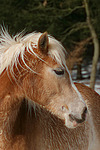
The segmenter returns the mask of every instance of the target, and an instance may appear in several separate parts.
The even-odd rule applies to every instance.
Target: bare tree
[[[77,64],[81,64],[83,59],[83,53],[85,52],[86,48],[85,46],[91,41],[91,37],[88,38],[79,42],[74,42],[75,46],[76,45],[73,51],[69,52],[68,59],[67,57],[66,63],[70,71],[72,70],[74,65]]]
[[[96,76],[97,64],[99,56],[99,47],[100,49],[99,45],[99,41],[95,30],[91,22],[90,11],[89,12],[88,0],[84,0],[85,9],[87,17],[87,20],[88,26],[90,30],[93,41],[94,47],[94,53],[92,65],[92,68],[90,80],[90,86],[93,90],[95,87],[95,82]]]

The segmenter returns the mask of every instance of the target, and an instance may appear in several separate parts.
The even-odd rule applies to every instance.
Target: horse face
[[[82,97],[76,88],[74,84],[71,80],[70,75],[66,69],[67,68],[62,67],[57,64],[50,67],[50,62],[48,66],[44,64],[44,67],[42,72],[43,76],[42,80],[42,86],[43,90],[41,94],[41,99],[44,103],[43,106],[52,113],[65,121],[65,125],[70,128],[74,128],[75,127],[80,123],[84,122],[86,118],[86,116],[87,110],[86,105]]]
[[[84,121],[86,117],[87,110],[86,105],[81,95],[77,89],[72,81],[68,70],[66,66],[62,65],[56,61],[51,57],[47,54],[49,53],[48,47],[50,46],[48,41],[49,41],[47,34],[48,33],[44,33],[40,38],[38,42],[38,49],[43,55],[44,59],[44,62],[40,60],[37,64],[36,68],[38,68],[37,72],[40,73],[33,76],[33,73],[29,74],[27,79],[25,79],[26,85],[30,85],[29,86],[27,89],[29,94],[29,98],[31,99],[61,119],[64,120],[66,126],[70,128],[74,128],[75,127],[80,123],[84,122]]]

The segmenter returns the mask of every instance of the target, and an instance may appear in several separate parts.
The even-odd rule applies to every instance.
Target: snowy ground
[[[82,75],[83,79],[81,80],[76,80],[76,77],[77,71],[75,68],[72,72],[72,77],[74,81],[82,83],[88,86],[89,86],[90,82],[90,75],[92,66],[90,61],[88,64],[89,65],[82,65]],[[95,87],[95,91],[99,94],[100,94],[100,60],[97,67],[96,81]]]

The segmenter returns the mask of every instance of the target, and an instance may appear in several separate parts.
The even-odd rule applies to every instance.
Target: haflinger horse
[[[89,88],[84,85],[77,83],[73,83],[70,74],[66,65],[66,52],[63,46],[54,38],[47,34],[47,32],[43,33],[38,33],[34,32],[27,35],[26,36],[21,33],[11,37],[6,29],[2,27],[1,31],[0,42],[0,150],[100,150],[100,96],[96,92]]]

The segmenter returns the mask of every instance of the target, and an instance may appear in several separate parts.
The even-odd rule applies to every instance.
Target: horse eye
[[[58,68],[53,71],[58,75],[64,75],[64,69],[62,68]]]

